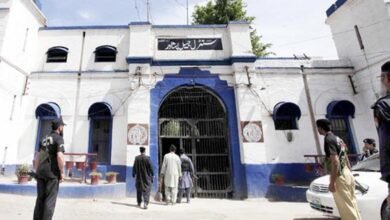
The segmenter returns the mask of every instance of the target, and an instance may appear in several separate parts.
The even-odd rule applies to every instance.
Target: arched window
[[[67,60],[68,52],[68,48],[60,46],[50,48],[47,52],[47,63],[55,63],[66,62]]]
[[[40,142],[46,135],[50,133],[52,129],[51,124],[52,120],[61,117],[61,113],[60,108],[56,103],[52,102],[47,102],[49,103],[45,103],[38,106],[35,112],[35,115],[38,121],[38,129],[35,147],[35,151],[38,151]]]
[[[114,62],[116,61],[116,57],[117,51],[116,47],[107,45],[103,45],[96,48],[94,52],[95,54],[95,62]]]
[[[112,131],[112,108],[108,103],[102,102],[92,104],[88,111],[88,115],[90,122],[89,148],[89,153],[97,153],[97,159],[100,164],[107,164],[107,165],[111,163],[111,153]]]
[[[331,121],[331,128],[334,134],[340,137],[347,144],[349,152],[348,153],[352,154],[356,153],[356,147],[352,127],[352,119],[355,115],[355,106],[350,101],[346,100],[336,100],[338,101],[333,101],[328,104],[327,109],[327,113],[326,117]]]
[[[276,131],[277,130],[294,130],[298,129],[298,120],[299,120],[301,116],[301,112],[299,106],[293,103],[289,102],[279,102],[279,103],[275,105],[273,112],[273,118]]]

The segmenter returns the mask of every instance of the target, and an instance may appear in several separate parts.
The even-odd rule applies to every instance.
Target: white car
[[[386,198],[388,194],[388,187],[386,182],[380,180],[380,175],[379,154],[375,154],[365,160],[360,162],[352,167],[352,172],[355,178],[356,188],[355,192],[358,203],[358,207],[363,220],[385,220],[384,215],[386,207]],[[340,217],[339,213],[334,201],[332,194],[328,191],[329,179],[329,175],[324,176],[316,179],[310,184],[310,188],[306,192],[306,197],[312,209],[319,211],[329,216]]]

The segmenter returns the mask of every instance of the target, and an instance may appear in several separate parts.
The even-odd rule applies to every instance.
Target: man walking
[[[137,192],[137,204],[140,208],[141,206],[142,198],[143,196],[144,205],[144,209],[148,208],[149,201],[151,188],[152,186],[154,173],[153,171],[153,167],[151,161],[149,157],[145,155],[145,147],[140,147],[140,155],[136,156],[133,167],[133,171],[132,175],[136,180],[136,184],[135,184]]]
[[[175,154],[176,150],[176,146],[172,145],[170,147],[170,152],[165,155],[164,154],[163,164],[161,170],[161,177],[160,181],[164,180],[165,189],[166,201],[167,206],[170,202],[172,205],[176,203],[176,200],[178,192],[178,187],[179,179],[181,176],[181,161],[179,157]]]
[[[324,136],[324,149],[326,156],[326,162],[329,161],[329,165],[328,170],[331,170],[330,176],[329,191],[332,192],[335,202],[340,214],[341,220],[361,220],[360,213],[359,213],[356,199],[355,194],[355,181],[353,176],[350,170],[350,166],[347,154],[347,150],[346,146],[342,140],[331,132],[330,126],[331,124],[329,120],[325,119],[321,119],[316,121],[316,123],[319,134]]]
[[[52,121],[52,132],[45,137],[41,142],[38,154],[35,160],[35,168],[37,176],[37,196],[34,213],[34,220],[51,220],[54,213],[58,191],[60,182],[64,181],[64,148],[63,131],[65,123],[59,118]]]
[[[387,199],[387,213],[386,219],[390,220],[390,60],[381,67],[381,76],[380,74],[381,82],[381,88],[383,97],[378,100],[372,107],[374,113],[374,117],[376,124],[378,132],[379,139],[380,161],[381,179],[388,183],[388,187],[389,193]]]
[[[193,164],[190,158],[185,154],[184,149],[181,148],[179,151],[181,162],[182,177],[181,178],[179,182],[179,192],[178,196],[177,203],[181,203],[181,199],[184,192],[186,193],[187,204],[188,203],[190,202],[191,190],[191,189],[193,185],[192,178],[194,175],[194,169]]]

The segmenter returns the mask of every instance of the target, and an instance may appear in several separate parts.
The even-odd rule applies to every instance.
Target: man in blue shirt
[[[374,117],[378,132],[379,139],[380,157],[381,179],[388,183],[389,193],[387,200],[387,217],[386,219],[390,220],[390,60],[381,67],[381,76],[380,74],[381,82],[381,91],[383,96],[372,106],[374,113]]]

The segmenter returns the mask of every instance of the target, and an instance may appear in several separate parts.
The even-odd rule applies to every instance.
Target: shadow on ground
[[[329,218],[325,217],[321,217],[319,218],[295,218],[292,220],[340,220],[339,218],[335,218],[327,217]]]

